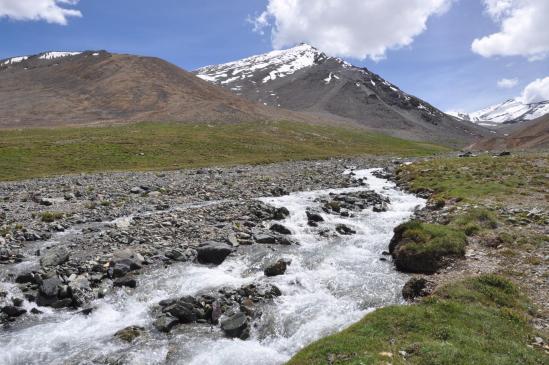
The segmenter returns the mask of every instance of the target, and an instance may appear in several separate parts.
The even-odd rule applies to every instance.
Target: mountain
[[[291,49],[272,52],[221,65],[214,65],[201,68],[194,72],[201,78],[215,84],[222,86],[238,95],[265,105],[288,109],[339,121],[348,121],[398,137],[456,145],[463,145],[487,134],[486,130],[469,122],[454,119],[426,102],[404,92],[397,87],[365,68],[356,67],[338,58],[330,57],[310,45],[302,44]]]
[[[472,149],[481,150],[512,149],[545,149],[549,148],[549,113],[543,117],[510,126],[508,133],[503,136],[489,138],[481,141],[473,145]]]
[[[277,119],[304,120],[302,116],[285,111],[256,104],[204,81],[172,64],[157,58],[117,54],[101,51],[81,52],[47,52],[32,56],[26,56],[0,60],[0,127],[22,127],[133,121],[223,122],[251,121]]]
[[[536,119],[549,113],[549,101],[545,101],[531,104],[523,103],[520,97],[514,99],[510,99],[500,104],[497,104],[472,113],[447,112],[449,113],[446,113],[462,120],[470,121],[482,125],[491,127],[503,124],[509,124],[522,122]]]

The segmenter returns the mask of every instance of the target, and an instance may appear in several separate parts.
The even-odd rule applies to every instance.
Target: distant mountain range
[[[514,99],[510,99],[500,104],[497,104],[472,113],[448,112],[447,114],[451,115],[459,119],[473,122],[485,126],[492,127],[504,124],[513,124],[536,119],[545,115],[549,114],[549,101],[545,101],[531,104],[523,103],[519,97]]]
[[[204,80],[223,87],[242,97],[268,106],[302,112],[336,121],[349,121],[385,133],[403,138],[457,145],[462,145],[488,134],[486,130],[467,121],[456,120],[442,112],[428,103],[401,90],[396,86],[365,68],[356,67],[338,58],[331,57],[306,43],[296,47],[255,56],[224,64],[204,67],[195,71],[196,75]]]
[[[226,64],[201,68],[193,74],[158,58],[108,53],[104,51],[69,52],[47,52],[31,56],[23,56],[0,60],[0,127],[25,127],[143,121],[167,121],[196,123],[283,120],[358,126],[403,138],[462,147],[490,135],[489,131],[471,122],[450,117],[428,103],[401,90],[396,86],[365,68],[356,67],[338,58],[330,57],[313,47],[303,44],[287,50],[276,51]]]

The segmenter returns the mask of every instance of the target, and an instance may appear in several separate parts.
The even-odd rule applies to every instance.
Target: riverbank
[[[547,153],[510,156],[449,157],[423,160],[388,171],[394,180],[404,189],[427,198],[427,207],[415,215],[416,224],[403,227],[393,245],[393,255],[397,263],[401,256],[420,260],[421,265],[406,265],[409,271],[430,271],[433,266],[424,267],[434,257],[439,266],[432,275],[416,274],[404,293],[416,304],[385,308],[368,315],[360,322],[339,334],[324,339],[306,348],[293,358],[290,364],[493,364],[544,364],[549,362],[547,277],[549,261],[547,179],[549,168]],[[433,231],[443,237],[442,243],[447,242],[449,231],[461,233],[468,240],[464,250],[444,250],[428,232]],[[396,249],[399,244],[410,245],[408,250]],[[420,225],[430,225],[426,231]]]

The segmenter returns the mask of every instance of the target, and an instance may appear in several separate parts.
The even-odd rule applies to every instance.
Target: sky
[[[303,41],[311,44],[330,55],[342,57],[354,65],[366,67],[404,90],[425,100],[445,111],[473,111],[518,96],[529,102],[549,99],[549,29],[545,23],[549,8],[549,0],[230,0],[158,0],[153,3],[143,0],[0,0],[0,59],[49,51],[107,50],[113,52],[160,57],[188,70],[211,64],[218,64],[277,49],[290,47]]]

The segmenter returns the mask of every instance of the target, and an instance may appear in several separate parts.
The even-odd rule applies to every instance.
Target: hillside
[[[304,120],[302,117],[255,104],[203,81],[178,67],[160,59],[108,53],[102,51],[80,53],[50,52],[28,57],[19,57],[0,61],[0,127],[25,127],[126,121],[224,122],[251,121],[273,119]]]
[[[228,89],[237,94],[266,105],[298,111],[339,120],[345,120],[398,137],[416,140],[425,140],[446,144],[463,145],[487,134],[483,128],[466,121],[455,120],[426,102],[404,92],[397,87],[367,69],[356,67],[340,59],[331,57],[311,46],[303,44],[290,49],[272,52],[221,65],[208,66],[195,71],[199,77]]]
[[[531,121],[524,122],[518,125],[513,126],[505,136],[488,138],[473,145],[473,149],[482,150],[507,149],[532,149],[549,148],[549,114],[542,117]]]

